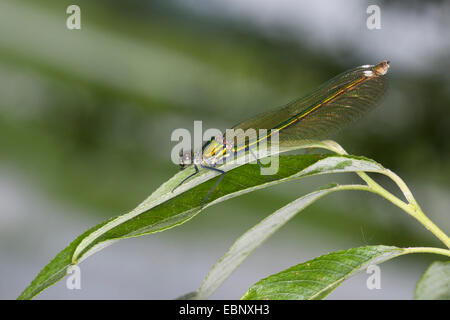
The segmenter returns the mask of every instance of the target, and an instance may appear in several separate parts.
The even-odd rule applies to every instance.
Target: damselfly
[[[365,113],[375,106],[381,97],[386,87],[386,74],[389,68],[389,61],[383,61],[376,65],[365,65],[346,71],[325,83],[309,94],[284,106],[268,111],[234,126],[235,130],[240,129],[244,132],[249,129],[254,129],[257,133],[262,129],[267,129],[265,134],[259,134],[254,141],[248,141],[239,146],[227,141],[224,136],[218,136],[212,139],[204,145],[201,152],[195,154],[191,151],[182,153],[180,159],[180,165],[183,170],[187,166],[194,165],[195,172],[183,180],[176,188],[200,172],[198,166],[205,169],[212,170],[222,175],[208,193],[202,203],[201,208],[212,192],[225,175],[225,171],[216,168],[225,158],[243,151],[251,151],[252,145],[268,139],[274,133],[278,134],[279,146],[291,146],[296,145],[306,140],[319,139],[325,138],[347,124],[359,118]]]

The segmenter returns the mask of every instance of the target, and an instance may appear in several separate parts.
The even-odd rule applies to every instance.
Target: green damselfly
[[[291,146],[296,145],[306,140],[316,140],[325,138],[349,123],[358,119],[365,113],[374,107],[384,93],[386,86],[386,74],[389,68],[389,61],[383,61],[376,65],[364,65],[347,71],[328,81],[309,94],[286,105],[258,115],[233,127],[235,130],[240,129],[244,131],[251,129],[257,130],[266,129],[267,133],[258,135],[253,141],[248,141],[241,145],[235,145],[227,141],[224,136],[217,136],[205,144],[200,153],[195,154],[191,151],[182,153],[180,159],[180,165],[183,170],[187,166],[194,165],[195,172],[183,180],[176,188],[200,172],[198,166],[206,169],[216,171],[222,175],[208,193],[202,203],[201,208],[212,192],[225,175],[225,171],[216,168],[223,160],[232,155],[242,152],[250,151],[255,144],[268,139],[274,133],[278,134],[279,146]],[[257,157],[257,162],[261,166]]]

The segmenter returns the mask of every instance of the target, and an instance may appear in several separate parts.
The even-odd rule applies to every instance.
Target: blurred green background
[[[385,58],[391,61],[389,90],[379,107],[360,122],[344,130],[334,138],[350,153],[374,159],[401,176],[411,188],[424,211],[447,233],[450,229],[450,150],[449,3],[442,1],[412,1],[396,3],[388,1],[217,1],[131,1],[1,0],[0,8],[0,299],[16,298],[42,267],[73,239],[90,227],[106,219],[129,211],[179,170],[170,160],[171,132],[177,128],[193,129],[193,120],[202,120],[204,128],[225,129],[246,118],[301,96],[335,75],[357,65],[377,63]],[[331,182],[359,181],[355,175],[336,175],[306,179],[252,193],[207,209],[190,222],[160,234],[122,241],[95,255],[82,264],[82,290],[67,290],[63,281],[41,294],[38,298],[88,299],[93,298],[174,298],[197,288],[209,269],[241,233],[278,208],[313,189]],[[265,276],[329,251],[370,244],[406,246],[441,246],[437,240],[404,212],[374,195],[348,192],[332,195],[311,206],[257,250],[212,298],[239,298],[252,283]],[[382,289],[369,291],[364,284],[368,275],[363,274],[350,280],[332,294],[330,298],[411,299],[416,280],[435,257],[418,255],[398,259],[382,265]],[[381,30],[369,30],[366,26],[368,4],[378,4],[381,9]],[[72,3],[81,7],[81,30],[68,30],[66,9]],[[380,182],[397,192],[389,181],[377,177]]]

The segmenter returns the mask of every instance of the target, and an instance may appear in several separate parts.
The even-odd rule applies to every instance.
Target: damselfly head
[[[372,68],[373,72],[374,72],[378,75],[384,75],[387,73],[390,66],[389,65],[390,62],[385,60],[376,65]]]
[[[181,170],[185,169],[185,168],[191,164],[192,164],[194,156],[193,151],[189,150],[190,151],[185,151],[181,150],[180,152],[179,165]]]

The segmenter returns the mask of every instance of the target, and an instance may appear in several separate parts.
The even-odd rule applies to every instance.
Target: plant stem
[[[408,203],[404,202],[381,186],[371,178],[364,172],[356,172],[367,184],[374,192],[385,198],[409,214],[421,223],[425,228],[431,232],[449,248],[450,248],[450,238],[424,214],[405,182],[397,175],[389,169],[385,169],[379,172],[380,173],[386,175],[394,181],[403,193]],[[342,155],[349,155],[340,145],[333,141],[324,141],[325,148]]]
[[[417,203],[411,203],[407,204],[396,197],[379,185],[375,183],[375,185],[369,185],[376,193],[390,201],[396,205],[409,214],[421,223],[425,228],[431,232],[449,248],[450,248],[450,238],[432,221],[425,215]]]

